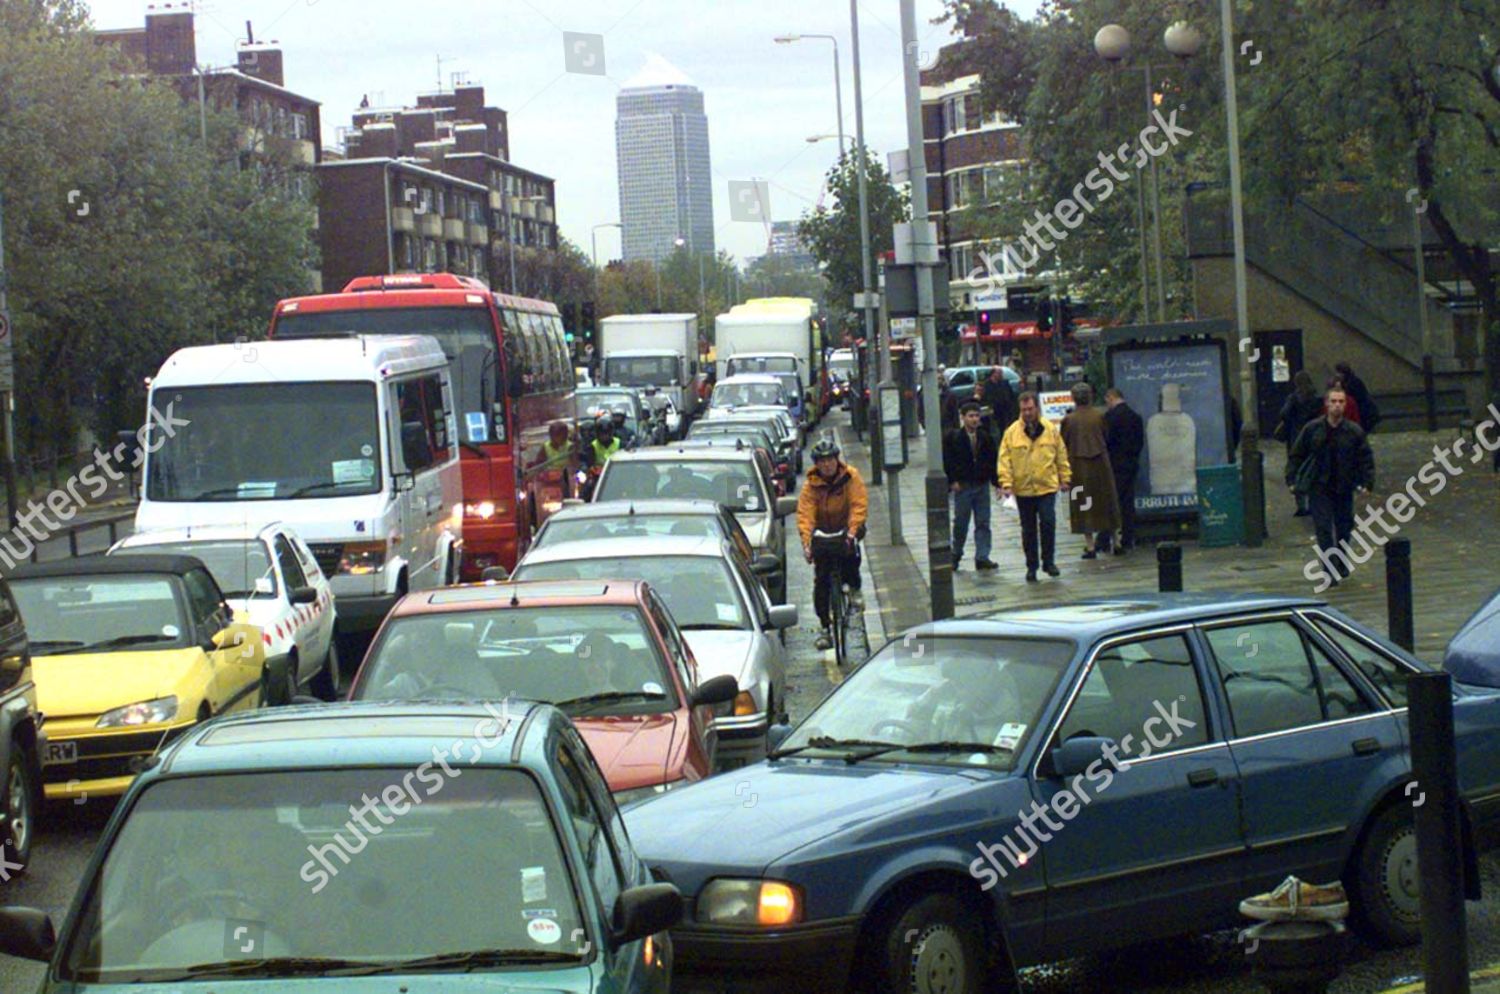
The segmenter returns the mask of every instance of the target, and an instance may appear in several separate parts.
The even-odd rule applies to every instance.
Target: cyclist
[[[814,605],[821,627],[821,633],[815,643],[816,649],[825,650],[832,646],[832,619],[830,615],[831,584],[839,581],[849,587],[848,602],[857,610],[862,610],[859,541],[864,535],[868,502],[866,487],[858,471],[840,459],[840,449],[831,438],[823,438],[812,448],[813,466],[808,472],[806,483],[798,499],[798,527],[806,560],[815,565]],[[813,534],[815,530],[825,532],[845,532],[846,545],[842,555],[813,555]]]

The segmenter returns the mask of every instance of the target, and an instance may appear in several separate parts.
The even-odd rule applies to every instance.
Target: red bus
[[[269,332],[272,338],[328,337],[358,334],[423,334],[435,337],[449,357],[454,391],[455,421],[460,443],[463,499],[461,580],[478,580],[486,567],[499,565],[512,570],[539,522],[561,503],[567,484],[564,471],[538,469],[542,444],[554,422],[572,426],[575,375],[557,306],[546,301],[494,293],[477,279],[444,273],[357,277],[340,292],[287,299],[277,303]]]

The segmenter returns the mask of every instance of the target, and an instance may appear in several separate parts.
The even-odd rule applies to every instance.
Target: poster
[[[1042,416],[1055,424],[1059,424],[1065,416],[1073,410],[1075,405],[1071,391],[1046,391],[1038,395]]]
[[[1145,447],[1140,457],[1135,492],[1136,511],[1143,515],[1195,512],[1198,504],[1198,468],[1229,464],[1226,367],[1223,342],[1140,343],[1109,348],[1110,381],[1145,422]]]

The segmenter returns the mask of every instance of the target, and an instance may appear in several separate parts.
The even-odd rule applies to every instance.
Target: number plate
[[[73,764],[77,762],[77,744],[73,741],[47,742],[42,759],[43,766]]]

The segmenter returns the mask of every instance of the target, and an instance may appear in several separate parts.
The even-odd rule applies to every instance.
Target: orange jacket
[[[847,529],[850,535],[857,536],[867,520],[868,500],[866,487],[858,471],[852,466],[841,463],[833,481],[826,481],[817,471],[816,466],[808,471],[805,484],[799,496],[797,515],[799,532],[804,548],[810,546],[814,529],[831,532]]]

